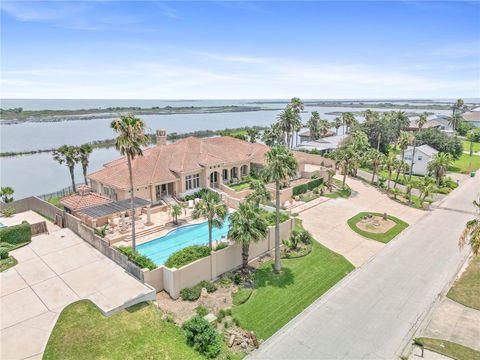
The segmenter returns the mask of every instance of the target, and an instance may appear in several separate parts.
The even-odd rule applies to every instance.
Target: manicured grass
[[[104,317],[95,305],[87,300],[82,300],[66,307],[62,312],[55,326],[47,344],[43,359],[187,359],[205,359],[187,344],[183,331],[175,325],[161,320],[161,313],[153,304],[143,303],[129,308],[108,318]]]
[[[8,258],[0,260],[0,272],[2,272],[14,266],[18,263],[16,259],[12,256],[9,256]]]
[[[447,295],[451,299],[468,307],[480,310],[480,257],[476,255],[470,262],[468,266],[458,279],[457,279]]]
[[[335,253],[314,241],[312,252],[306,256],[294,259],[282,259],[282,270],[280,274],[273,273],[273,261],[267,262],[256,271],[256,288],[248,301],[241,305],[233,307],[233,316],[240,321],[240,325],[244,328],[255,331],[259,338],[266,339],[273,334],[317,299],[352,270],[354,266],[343,257]]]
[[[468,154],[464,154],[450,166],[448,170],[453,172],[464,173],[468,174],[471,171],[475,171],[479,169],[480,167],[480,157],[479,155],[475,155],[471,156]]]
[[[250,183],[248,180],[247,182],[243,182],[235,184],[231,184],[227,186],[237,192],[250,188]]]
[[[333,183],[341,190],[331,193],[326,194],[323,196],[334,199],[339,198],[349,198],[351,195],[351,189],[347,186],[349,185],[345,184],[345,189],[341,189],[343,183],[342,181],[337,179],[333,179]]]
[[[480,359],[480,352],[462,345],[458,344],[445,340],[436,339],[428,338],[418,338],[414,340],[418,343],[423,344],[424,348],[457,360],[476,360]]]
[[[396,224],[395,226],[384,233],[374,233],[365,231],[357,227],[356,224],[369,214],[376,216],[383,216],[383,214],[379,213],[365,212],[361,212],[348,220],[347,222],[351,229],[360,235],[370,239],[382,242],[387,243],[395,237],[406,228],[410,225],[409,224],[397,218],[387,214],[388,219],[393,220]]]
[[[64,207],[60,202],[60,201],[62,198],[63,197],[54,196],[56,197],[51,197],[47,199],[47,202],[63,210],[64,208]]]
[[[463,150],[469,152],[470,150],[470,141],[466,140],[462,140],[463,146]],[[480,143],[476,142],[473,142],[473,152],[480,152]]]

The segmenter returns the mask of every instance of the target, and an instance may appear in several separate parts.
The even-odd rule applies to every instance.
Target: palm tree
[[[178,218],[182,213],[183,207],[179,204],[175,204],[171,206],[170,207],[170,213],[172,217],[175,224],[178,224]]]
[[[369,109],[367,109],[364,115],[366,123],[367,122],[374,122],[378,120],[379,120],[379,113],[375,111],[373,111]]]
[[[461,111],[465,106],[463,99],[457,99],[455,103],[452,107],[452,114],[454,117],[459,109]]]
[[[298,125],[299,119],[299,114],[292,109],[294,108],[287,106],[278,116],[278,122],[283,133],[283,137],[286,138],[286,143],[288,148],[290,148],[295,125]]]
[[[312,140],[316,140],[320,137],[321,133],[319,126],[319,123],[321,119],[319,114],[317,111],[313,111],[310,118],[307,123],[307,127],[309,128],[311,141]]]
[[[415,157],[416,147],[417,142],[414,134],[413,137],[413,146],[411,162],[409,170],[409,179],[411,179],[413,174],[413,170]],[[420,131],[427,122],[428,118],[428,114],[427,112],[423,112],[423,113],[419,115],[419,120],[418,118],[417,123],[419,131]]]
[[[374,184],[375,176],[378,172],[378,170],[380,166],[384,161],[385,157],[385,155],[379,151],[375,149],[370,149],[368,152],[368,159],[372,167],[372,176],[371,183]]]
[[[112,121],[110,126],[117,135],[115,142],[115,147],[120,153],[122,155],[127,157],[127,161],[129,174],[130,188],[130,202],[132,221],[132,251],[136,253],[135,223],[135,219],[133,175],[132,170],[132,161],[138,156],[143,156],[142,146],[149,144],[149,138],[145,134],[145,123],[140,119],[130,114],[122,116],[118,119]]]
[[[464,121],[462,114],[458,113],[455,112],[453,115],[448,118],[448,124],[455,130],[457,129],[460,124]]]
[[[435,180],[429,176],[425,176],[419,186],[420,193],[419,197],[422,204],[435,188],[434,183],[435,185]]]
[[[394,153],[389,153],[384,159],[383,165],[385,169],[386,169],[388,174],[387,191],[390,189],[390,185],[392,177],[392,174],[394,170],[397,166],[398,165],[398,161]]]
[[[267,178],[275,183],[276,216],[275,229],[275,271],[278,272],[281,270],[280,255],[280,236],[279,232],[280,210],[280,183],[296,175],[297,171],[297,162],[292,152],[290,152],[285,146],[275,146],[270,151],[265,154],[266,161],[266,165],[264,170]]]
[[[227,206],[223,202],[219,194],[213,191],[206,191],[202,196],[199,202],[195,206],[195,208],[192,214],[193,218],[196,219],[203,217],[207,218],[209,235],[209,246],[212,250],[212,234],[213,228],[221,228],[228,214],[228,210]]]
[[[61,164],[65,164],[69,170],[72,183],[72,188],[73,192],[76,192],[76,188],[74,174],[74,170],[75,164],[79,162],[79,149],[75,146],[64,145],[53,151],[53,156],[54,160]]]
[[[354,155],[351,150],[350,148],[340,148],[335,151],[333,155],[336,162],[340,167],[342,170],[343,176],[342,185],[342,189],[345,189],[346,183],[346,178],[349,171],[351,161],[353,161],[353,157]]]
[[[88,185],[87,174],[88,167],[89,163],[89,157],[93,150],[92,146],[89,144],[84,144],[79,147],[79,160],[82,166],[82,168],[84,179],[85,184]]]
[[[343,114],[342,112],[341,118],[344,125],[344,134],[348,133],[349,132],[349,128],[355,124],[356,120],[354,115],[350,112],[344,112]]]
[[[336,131],[336,135],[338,135],[338,130],[342,125],[343,123],[341,118],[340,117],[336,117],[332,123],[332,127],[334,127]]]
[[[14,201],[14,199],[12,195],[14,194],[14,189],[8,186],[7,186],[5,187],[1,187],[0,190],[0,196],[3,202],[6,203],[10,203]]]
[[[276,144],[280,144],[284,143],[284,138],[282,130],[281,125],[278,121],[277,123],[272,124],[269,128],[265,129],[262,136],[262,141],[268,146],[272,146]]]
[[[268,201],[271,199],[271,193],[268,191],[264,182],[260,180],[252,180],[250,184],[250,188],[254,191],[246,197],[247,200],[253,202],[256,207],[259,207],[260,203]]]
[[[400,136],[398,140],[397,145],[401,151],[401,160],[399,164],[398,164],[396,177],[395,181],[394,188],[396,188],[401,170],[405,162],[404,161],[405,155],[405,151],[408,147],[408,145],[412,142],[413,138],[412,134],[408,132],[404,131],[400,131]]]
[[[471,246],[473,253],[477,256],[480,250],[480,216],[477,215],[477,218],[472,220],[468,221],[465,229],[460,237],[459,241],[460,249],[467,244]],[[480,197],[478,201],[473,201],[474,206],[478,208],[480,215]]]
[[[334,177],[336,173],[335,169],[328,169],[327,172],[327,182],[326,184],[328,189],[331,191],[332,187],[332,183],[333,177]]]
[[[299,113],[304,110],[304,105],[303,101],[299,98],[297,97],[293,97],[295,98],[292,98],[289,105],[292,107],[295,112]]]
[[[419,119],[417,121],[418,128],[420,131],[427,122],[428,120],[428,114],[427,112],[423,112],[423,113],[419,115]]]
[[[330,128],[330,123],[326,120],[321,119],[319,122],[319,130],[322,137],[323,135],[323,137],[327,135]]]
[[[230,226],[228,234],[228,237],[238,244],[242,245],[242,265],[243,269],[246,269],[248,265],[250,243],[257,243],[266,238],[268,231],[268,223],[262,215],[260,209],[250,202],[245,201],[240,203],[238,210],[230,216]]]
[[[257,138],[258,138],[259,131],[257,129],[253,128],[249,129],[247,129],[247,135],[249,136],[249,140],[251,143],[255,143]]]
[[[428,164],[428,170],[434,174],[436,181],[437,186],[440,186],[440,184],[446,174],[448,167],[453,163],[453,158],[450,154],[441,152],[436,154],[433,158]]]
[[[414,180],[410,178],[406,178],[404,184],[405,188],[405,194],[408,200],[409,204],[411,204],[411,193],[412,189],[414,186]]]

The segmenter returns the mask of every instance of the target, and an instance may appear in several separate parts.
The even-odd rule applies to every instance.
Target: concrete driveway
[[[139,282],[114,263],[69,230],[56,228],[54,232],[34,237],[29,245],[10,252],[19,261],[16,266],[0,274],[0,325],[1,359],[41,358],[49,336],[60,313],[65,306],[80,299],[91,299],[104,313],[109,314],[141,301],[155,299],[155,291]]]
[[[270,338],[256,351],[250,355],[250,359],[397,359],[436,300],[458,272],[468,256],[469,249],[458,250],[458,238],[464,228],[466,221],[475,217],[475,209],[471,202],[480,194],[480,171],[476,177],[466,180],[462,186],[455,190],[437,207],[386,245],[384,249],[370,261],[350,274],[308,308]]]
[[[359,180],[348,178],[348,184],[352,190],[352,196],[348,199],[331,199],[305,211],[300,213],[299,217],[303,220],[304,227],[312,233],[315,239],[330,249],[344,256],[357,267],[362,265],[384,248],[385,244],[377,241],[367,239],[352,231],[348,225],[347,220],[359,213],[365,211],[377,212],[381,213],[386,212],[412,225],[418,222],[428,212],[409,207],[392,200],[385,194]]]

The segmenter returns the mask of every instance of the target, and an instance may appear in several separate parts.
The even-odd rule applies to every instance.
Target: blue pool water
[[[207,221],[202,223],[185,226],[171,231],[165,235],[154,240],[138,245],[137,248],[138,252],[150,258],[158,265],[163,265],[171,254],[188,246],[193,245],[208,245],[208,225]],[[212,241],[216,241],[221,240],[224,236],[226,238],[229,228],[229,222],[227,218],[222,227],[219,229],[214,228],[212,232]]]

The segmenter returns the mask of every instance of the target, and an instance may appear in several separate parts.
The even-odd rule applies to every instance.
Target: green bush
[[[215,247],[215,251],[218,251],[228,247],[228,243],[226,242],[221,242],[216,244],[218,245]]]
[[[209,312],[207,308],[205,306],[201,305],[199,305],[196,309],[196,311],[197,315],[202,317],[206,316]]]
[[[269,226],[271,226],[275,225],[276,213],[274,212],[262,211],[262,215],[267,222]],[[284,212],[280,212],[280,223],[282,223],[288,220],[289,219],[289,215],[288,214]]]
[[[217,286],[213,283],[208,281],[201,281],[201,282],[194,286],[190,288],[185,288],[180,291],[180,295],[183,300],[188,301],[193,301],[197,300],[200,296],[202,287],[206,289],[208,293],[211,293],[217,290]]]
[[[202,189],[197,192],[193,194],[185,196],[184,199],[185,201],[197,199],[195,198],[202,198],[202,196],[206,193],[212,191],[208,189]]]
[[[157,266],[151,259],[146,256],[139,253],[138,250],[134,255],[132,248],[130,247],[125,246],[121,246],[117,248],[120,252],[126,255],[130,261],[137,265],[141,268],[147,268],[150,270],[156,269],[158,267]]]
[[[309,190],[314,190],[312,189],[319,187],[322,183],[323,185],[323,179],[321,178],[317,178],[319,179],[315,179],[307,183],[307,186]]]
[[[221,347],[218,334],[210,323],[203,318],[197,315],[184,323],[182,327],[184,329],[188,345],[192,347],[201,354],[209,358],[214,358],[219,354]]]
[[[294,196],[302,194],[308,191],[308,187],[307,183],[293,187],[293,194]]]
[[[0,229],[0,242],[5,242],[14,245],[16,245],[30,242],[32,235],[30,224],[23,220],[21,224],[5,227]]]
[[[169,268],[179,268],[197,260],[210,255],[210,248],[207,246],[197,245],[193,245],[184,248],[172,254],[167,260],[164,265]]]
[[[12,206],[8,206],[2,211],[2,215],[5,217],[9,217],[13,216],[16,212],[16,209]]]
[[[313,239],[312,235],[306,230],[302,229],[294,228],[290,237],[290,241],[292,245],[293,249],[297,247],[299,243],[302,243],[306,245],[311,244]]]
[[[7,259],[9,256],[9,251],[8,249],[4,247],[0,247],[0,259]]]

